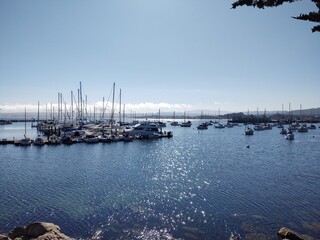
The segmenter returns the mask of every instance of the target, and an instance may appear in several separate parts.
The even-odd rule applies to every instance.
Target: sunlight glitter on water
[[[320,209],[317,202],[320,196],[318,177],[320,173],[318,158],[320,151],[318,146],[320,135],[318,130],[312,133],[315,137],[300,134],[297,142],[286,142],[275,129],[267,133],[258,133],[250,139],[243,135],[242,128],[229,129],[222,132],[213,128],[199,134],[193,129],[182,129],[178,128],[172,139],[162,139],[154,141],[135,141],[129,144],[118,143],[108,145],[98,144],[94,146],[79,145],[36,148],[32,146],[28,150],[11,146],[1,146],[1,166],[0,186],[7,201],[0,199],[0,226],[5,226],[4,231],[18,225],[41,219],[57,223],[63,229],[67,229],[69,235],[79,238],[102,237],[101,239],[155,239],[167,236],[184,239],[228,239],[231,233],[237,232],[243,236],[260,232],[267,239],[272,239],[280,224],[287,223],[298,231],[305,231],[299,220],[292,220],[296,215],[305,222],[318,222]],[[250,149],[245,148],[250,143]],[[290,212],[285,209],[295,209]]]

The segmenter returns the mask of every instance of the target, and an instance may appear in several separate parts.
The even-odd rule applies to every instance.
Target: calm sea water
[[[311,130],[307,133],[296,133],[294,141],[285,140],[277,128],[267,131],[257,132],[252,136],[244,136],[244,126],[217,130],[211,125],[208,130],[196,131],[196,123],[193,128],[169,127],[165,128],[174,132],[174,138],[147,141],[141,140],[128,143],[96,144],[91,145],[85,144],[36,147],[19,147],[12,145],[0,145],[0,232],[7,232],[18,226],[25,225],[34,221],[43,221],[52,222],[59,225],[64,233],[75,238],[88,239],[95,235],[103,239],[163,239],[168,236],[184,239],[228,239],[232,233],[239,233],[243,239],[276,239],[276,233],[283,225],[315,238],[320,237],[320,129]],[[0,126],[0,138],[21,138],[24,133],[24,123]],[[28,125],[28,136],[36,136],[35,130]]]

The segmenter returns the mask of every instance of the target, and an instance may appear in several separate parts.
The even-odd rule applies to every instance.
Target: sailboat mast
[[[85,117],[86,123],[88,118],[87,104],[87,95],[85,95]]]
[[[125,121],[125,105],[124,103],[123,110],[123,124]]]
[[[112,132],[113,124],[113,120],[114,114],[113,116],[114,112],[114,95],[115,87],[115,83],[113,83],[112,94],[112,101],[111,116],[111,121],[110,119],[111,123],[110,122],[111,126],[111,134]]]
[[[121,103],[122,105],[121,100],[121,88],[120,90],[120,95],[119,108],[119,121],[121,125]]]
[[[73,91],[71,91],[71,122],[73,122]]]
[[[112,102],[111,117],[111,126],[113,126],[114,112],[114,103],[115,89],[115,83],[113,83],[113,95]]]
[[[290,120],[290,124],[292,124],[292,117],[291,108],[291,104],[289,101],[289,112]]]
[[[105,99],[103,96],[103,100],[102,113],[102,121],[104,121],[105,108],[104,104],[105,106]]]
[[[27,122],[26,117],[26,106],[25,108],[25,131],[24,136],[26,139],[26,120]]]
[[[60,106],[60,92],[58,92],[58,123],[60,119],[60,114],[59,116],[60,110],[59,112]]]
[[[83,119],[83,110],[82,112],[83,108],[82,95],[82,89],[81,80],[80,83],[80,91],[79,89],[80,95],[80,120],[82,125]]]
[[[96,115],[95,104],[94,107],[94,122],[96,122]]]
[[[38,108],[37,121],[37,130],[39,130],[39,117],[40,119],[39,114],[39,109],[40,103],[38,100]]]

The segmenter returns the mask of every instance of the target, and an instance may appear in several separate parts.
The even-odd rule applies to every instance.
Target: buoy
[[[248,148],[250,148],[250,145],[245,146]]]

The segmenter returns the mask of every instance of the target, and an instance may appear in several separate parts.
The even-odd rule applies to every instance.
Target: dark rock
[[[282,239],[295,240],[303,240],[303,238],[299,237],[298,234],[291,230],[285,227],[283,227],[278,231],[277,235]]]
[[[69,237],[60,232],[60,227],[52,223],[40,222],[34,222],[36,223],[32,223],[26,227],[18,227],[8,234],[8,236],[0,234],[0,240],[53,240],[69,240],[73,239]]]
[[[9,238],[13,239],[24,236],[26,231],[25,232],[25,228],[23,227],[17,227],[12,231],[8,234],[8,235]]]
[[[10,240],[10,238],[8,236],[1,234],[0,235],[0,240]]]
[[[31,224],[26,227],[26,231],[25,235],[28,237],[36,238],[49,232],[60,232],[60,227],[52,223],[38,222],[36,222]]]

